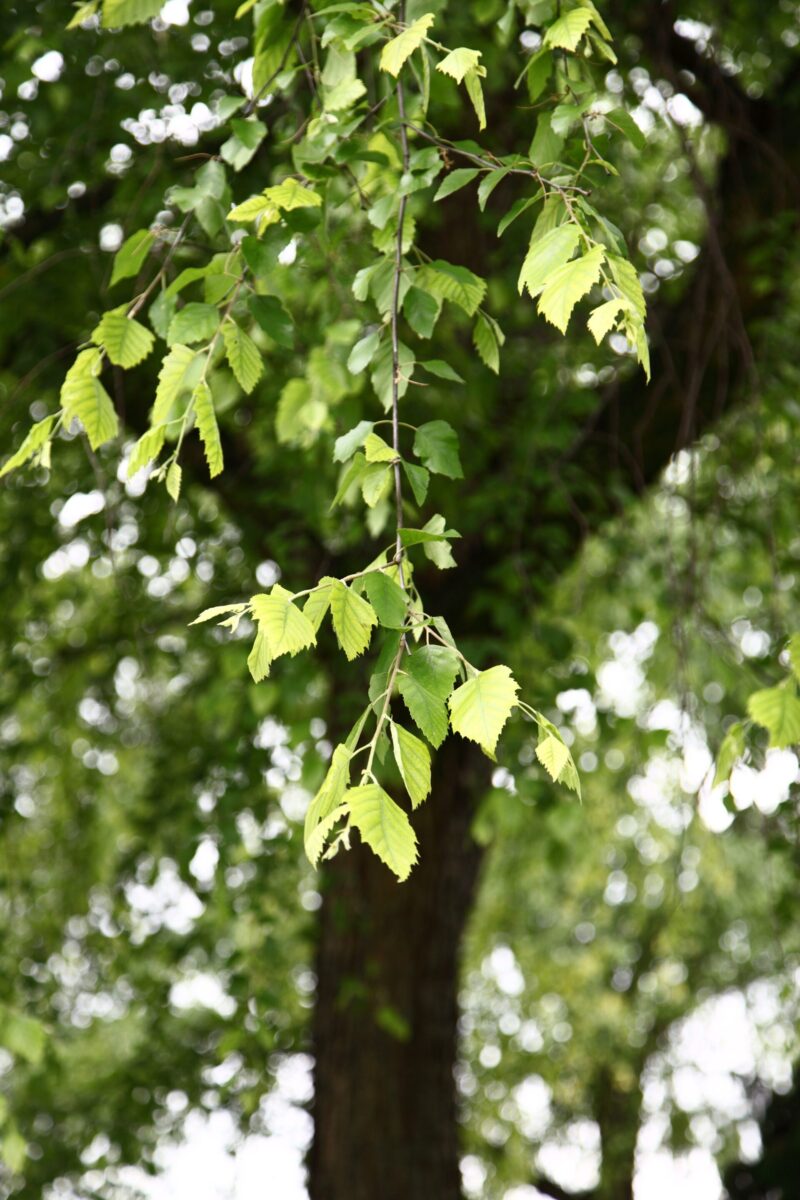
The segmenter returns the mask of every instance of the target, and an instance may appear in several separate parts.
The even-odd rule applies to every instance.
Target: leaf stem
[[[368,760],[362,773],[362,778],[372,776],[372,766],[379,738],[386,720],[396,679],[405,649],[404,640],[401,639],[389,676],[383,705],[377,721],[375,732],[369,746]]]
[[[396,239],[391,311],[392,387],[392,445],[398,460],[393,463],[395,494],[396,526],[395,555],[398,566],[399,580],[402,589],[406,588],[403,566],[403,548],[400,530],[403,524],[402,471],[400,460],[399,384],[400,380],[399,361],[399,302],[402,271],[404,226],[407,197],[404,191],[400,198]],[[396,86],[396,96],[399,116],[403,174],[407,174],[409,169],[409,150],[406,123],[403,82],[398,78]],[[405,23],[405,0],[401,0],[398,11],[398,18],[401,23]]]

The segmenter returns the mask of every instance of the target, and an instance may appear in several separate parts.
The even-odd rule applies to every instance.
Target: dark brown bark
[[[336,858],[326,872],[317,966],[318,988],[314,1027],[316,1060],[315,1099],[316,1136],[310,1162],[310,1192],[314,1200],[456,1200],[460,1197],[457,1116],[453,1071],[456,1058],[458,951],[464,924],[470,910],[482,854],[469,833],[475,802],[486,783],[485,759],[451,740],[436,757],[433,791],[437,802],[424,804],[414,818],[421,846],[420,861],[407,882],[400,884],[365,846]]]

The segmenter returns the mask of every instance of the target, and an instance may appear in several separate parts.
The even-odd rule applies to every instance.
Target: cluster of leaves
[[[733,768],[749,753],[748,738],[758,728],[767,732],[767,748],[783,749],[800,743],[800,697],[797,692],[800,681],[800,634],[794,634],[789,640],[783,656],[789,669],[786,677],[777,685],[755,691],[748,697],[747,708],[749,720],[731,722],[718,751],[714,781],[715,785],[727,782],[730,778]]]
[[[410,522],[426,502],[431,473],[461,478],[457,433],[445,420],[431,420],[414,428],[411,451],[402,451],[398,406],[419,373],[460,384],[462,378],[446,360],[422,355],[409,341],[430,341],[445,302],[474,321],[472,336],[478,356],[497,373],[505,335],[484,306],[488,284],[466,266],[430,257],[416,242],[415,208],[429,200],[440,201],[478,180],[477,199],[482,210],[503,179],[524,180],[526,191],[499,220],[498,234],[539,206],[518,280],[546,319],[564,334],[576,305],[599,285],[604,291],[587,324],[597,342],[620,330],[649,374],[643,292],[618,230],[589,203],[591,169],[614,171],[595,149],[596,130],[617,129],[638,145],[641,135],[626,111],[599,111],[592,61],[615,62],[608,29],[592,1],[522,3],[524,20],[541,26],[541,46],[528,58],[518,80],[533,105],[547,94],[528,152],[499,155],[473,141],[447,142],[428,118],[433,70],[464,88],[481,131],[487,127],[480,50],[446,46],[433,38],[434,12],[406,22],[404,4],[394,12],[374,4],[348,3],[302,9],[296,19],[275,1],[240,5],[237,17],[254,11],[254,100],[225,96],[217,111],[231,131],[219,154],[197,172],[193,186],[171,188],[166,201],[185,217],[176,233],[158,227],[133,232],[116,255],[111,284],[142,275],[153,253],[163,252],[160,268],[132,301],[105,312],[63,381],[60,409],[36,423],[2,471],[30,462],[47,466],[56,432],[78,422],[94,450],[118,434],[118,416],[100,377],[104,366],[132,370],[151,354],[158,338],[166,342],[149,426],[129,454],[128,476],[148,467],[176,502],[180,494],[183,439],[196,426],[212,478],[224,469],[219,415],[259,384],[271,348],[293,346],[295,321],[275,287],[275,264],[297,237],[313,233],[321,240],[342,224],[371,227],[374,253],[351,281],[354,299],[374,306],[377,317],[366,316],[346,360],[348,380],[368,372],[385,421],[362,421],[337,439],[332,457],[343,466],[334,505],[361,493],[373,535],[389,521],[394,491],[395,542],[366,570],[292,594],[282,588],[225,609],[225,623],[234,627],[246,612],[259,630],[248,662],[254,679],[264,679],[274,658],[312,646],[327,608],[348,660],[364,651],[377,624],[386,631],[363,722],[335,754],[330,776],[309,813],[309,855],[315,862],[340,818],[348,820],[330,849],[346,844],[350,826],[404,879],[416,857],[416,840],[408,819],[379,784],[372,768],[391,730],[396,763],[414,805],[427,796],[430,761],[426,744],[394,723],[390,702],[399,691],[421,733],[436,747],[450,726],[493,756],[500,732],[515,706],[540,725],[540,760],[552,776],[578,791],[577,771],[557,729],[517,700],[517,684],[505,665],[480,672],[465,660],[442,621],[426,613],[414,583],[410,551],[418,546],[439,569],[455,566],[449,542],[458,535],[441,515]],[[277,182],[233,205],[227,167],[235,173],[249,165],[268,133],[255,113],[261,100],[296,88],[308,86],[306,123]],[[331,367],[309,350],[308,377],[288,381],[279,399],[276,426],[280,441],[301,446],[314,438],[328,417],[311,372],[330,376]],[[151,19],[159,7],[148,0],[108,0],[80,5],[72,26],[121,26]],[[217,248],[205,265],[170,271],[194,222]],[[359,787],[348,790],[344,760],[367,753]],[[357,744],[369,711],[377,721],[370,741]],[[381,423],[391,427],[391,443],[375,431]],[[147,302],[150,329],[137,318]],[[370,47],[381,47],[375,72]]]

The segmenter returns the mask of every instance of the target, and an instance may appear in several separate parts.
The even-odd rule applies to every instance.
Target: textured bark
[[[359,846],[335,859],[326,873],[317,965],[318,987],[314,1029],[316,1057],[315,1098],[315,1140],[310,1161],[311,1200],[458,1200],[460,1194],[456,1101],[453,1074],[457,1045],[458,947],[472,901],[482,853],[469,835],[474,800],[486,785],[485,760],[453,741],[437,755],[434,777],[435,803],[427,802],[414,817],[421,845],[420,863],[402,886],[367,848]]]

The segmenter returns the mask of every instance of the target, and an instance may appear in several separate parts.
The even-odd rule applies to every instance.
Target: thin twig
[[[392,444],[396,457],[393,465],[395,489],[396,529],[395,556],[397,560],[400,586],[406,589],[402,558],[403,550],[401,532],[403,520],[402,473],[400,458],[399,388],[399,302],[403,253],[404,225],[407,197],[404,191],[400,198],[396,240],[391,312],[392,378]],[[407,176],[409,169],[409,152],[405,113],[403,83],[398,79],[396,93],[400,122],[403,174]],[[405,2],[402,0],[399,10],[399,18],[402,23],[405,19]]]

